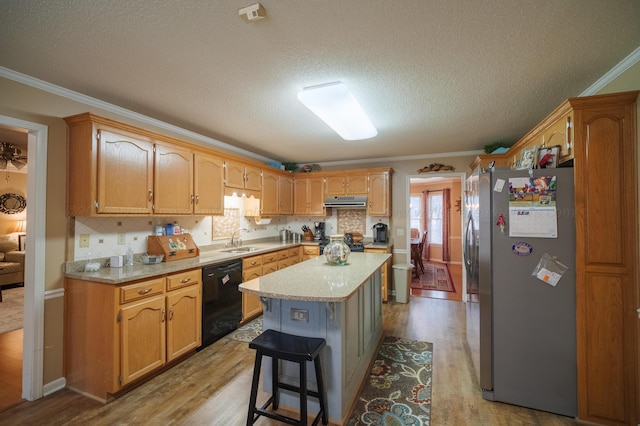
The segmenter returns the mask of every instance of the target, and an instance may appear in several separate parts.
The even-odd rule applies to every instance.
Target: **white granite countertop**
[[[254,251],[243,253],[230,253],[218,250],[201,251],[199,256],[185,259],[149,265],[136,262],[134,265],[117,268],[103,267],[97,272],[86,272],[82,271],[85,262],[73,262],[78,264],[80,270],[69,270],[65,271],[65,277],[88,281],[110,284],[118,284],[197,268],[239,260],[243,258],[266,253],[277,250],[299,246],[301,242],[273,242],[256,243],[246,242],[243,247],[254,247]]]
[[[329,265],[324,256],[319,256],[258,278],[242,283],[239,287],[240,291],[259,295],[260,297],[290,300],[333,302],[345,301],[378,269],[390,258],[392,254],[366,253],[351,253],[345,266]]]

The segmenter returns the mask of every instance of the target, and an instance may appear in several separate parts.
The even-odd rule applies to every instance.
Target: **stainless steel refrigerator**
[[[467,181],[467,221],[465,233],[465,263],[468,283],[478,281],[476,289],[471,286],[467,306],[467,338],[484,399],[498,401],[573,417],[577,415],[575,256],[575,226],[573,168],[557,168],[517,171],[507,170],[483,171],[477,173]],[[554,220],[549,218],[549,209],[537,208],[520,210],[514,207],[519,197],[528,198],[527,191],[510,190],[510,183],[520,183],[527,179],[548,182],[555,176],[552,182],[555,204],[556,228],[552,229]],[[532,275],[545,252],[568,268],[554,286]],[[546,194],[537,201],[543,207],[550,197]],[[538,210],[546,210],[546,216],[538,220]],[[538,222],[542,228],[536,229]]]

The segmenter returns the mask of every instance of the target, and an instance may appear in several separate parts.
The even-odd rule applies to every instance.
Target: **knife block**
[[[190,234],[182,234],[180,235],[150,236],[149,235],[147,253],[150,255],[164,255],[163,261],[165,262],[200,256],[199,255],[199,249],[193,240]]]

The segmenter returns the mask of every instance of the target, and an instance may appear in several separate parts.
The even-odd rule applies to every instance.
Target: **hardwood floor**
[[[3,411],[10,407],[18,404],[22,402],[22,361],[23,339],[23,329],[19,329],[11,332],[0,334],[0,411]]]
[[[170,370],[158,376],[108,404],[104,405],[69,390],[62,390],[36,401],[23,403],[0,414],[0,425],[225,425],[245,425],[253,363],[255,353],[244,343],[223,338]],[[468,353],[465,336],[465,305],[458,301],[413,297],[408,304],[387,303],[383,308],[385,334],[429,341],[434,344],[432,425],[512,426],[523,425],[575,425],[579,423],[569,418],[510,405],[482,400],[474,371]],[[281,424],[261,417],[256,425],[272,425]],[[258,400],[259,405],[268,398],[268,394],[260,394]]]

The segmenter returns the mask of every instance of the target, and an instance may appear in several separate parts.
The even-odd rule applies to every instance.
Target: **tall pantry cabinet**
[[[638,181],[636,103],[639,91],[570,99],[574,117],[574,142],[576,243],[576,278],[578,378],[578,415],[581,420],[612,425],[635,425],[640,423],[639,386],[638,314],[635,310],[639,307],[638,258]]]

